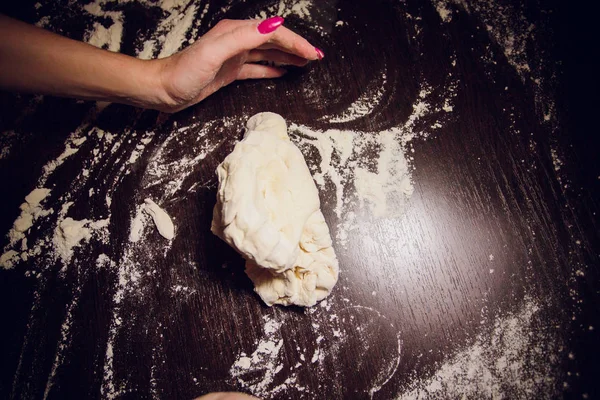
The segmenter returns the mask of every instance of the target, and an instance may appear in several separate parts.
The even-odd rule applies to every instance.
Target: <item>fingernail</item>
[[[259,24],[257,28],[260,34],[267,34],[272,32],[276,30],[277,28],[283,24],[284,20],[285,19],[280,16],[277,16],[266,19]]]
[[[316,47],[315,46],[315,50],[317,54],[318,59],[320,60],[324,58],[324,54],[323,51]]]

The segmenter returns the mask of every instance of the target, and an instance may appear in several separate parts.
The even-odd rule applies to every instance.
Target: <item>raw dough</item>
[[[157,229],[162,236],[171,241],[174,237],[174,226],[170,216],[151,199],[148,198],[144,200],[146,206],[144,210],[150,214]]]
[[[212,224],[212,231],[233,247],[247,260],[246,272],[255,285],[255,290],[267,305],[275,304],[311,306],[328,295],[337,281],[339,269],[328,228],[320,209],[320,203],[317,189],[301,152],[289,139],[285,120],[276,113],[259,113],[248,120],[246,132],[243,139],[217,169],[219,186]]]

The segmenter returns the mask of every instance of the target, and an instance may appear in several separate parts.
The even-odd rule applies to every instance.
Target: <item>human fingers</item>
[[[258,48],[268,43],[273,43],[278,48],[288,53],[310,60],[320,59],[320,51],[299,35],[282,26],[284,19],[280,17],[273,17],[262,21],[254,20],[222,20],[213,29],[216,33],[207,34],[203,39],[207,53],[207,58],[218,64],[240,53]]]
[[[241,53],[252,50],[268,42],[273,35],[273,32],[280,28],[284,20],[282,17],[273,17],[262,21],[258,20],[222,20],[202,38],[207,58],[217,64],[223,63],[227,60]]]
[[[259,49],[278,49],[285,52],[290,53],[309,60],[315,60],[324,58],[324,53],[318,48],[314,46],[303,37],[285,27],[281,27],[275,31],[270,39],[259,47]]]
[[[220,392],[218,393],[211,393],[197,398],[194,400],[259,400],[258,398],[248,395],[242,393],[228,392]]]
[[[254,79],[260,79],[277,78],[283,76],[287,71],[284,69],[275,67],[256,64],[244,64],[241,68],[237,76],[237,80]]]
[[[289,49],[275,43],[265,43],[265,44],[258,47],[257,50],[277,50],[288,53],[291,51]],[[316,59],[320,60],[324,58],[325,55],[324,55],[323,51],[318,48],[315,47],[314,50],[316,53]],[[309,59],[310,61],[314,60],[314,57]]]
[[[246,60],[248,62],[253,62],[264,61],[273,62],[279,64],[288,65],[292,65],[301,67],[307,64],[308,60],[304,58],[276,49],[272,49],[268,50],[254,50],[250,51]]]

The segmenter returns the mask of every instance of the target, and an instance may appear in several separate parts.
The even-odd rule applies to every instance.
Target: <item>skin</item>
[[[259,400],[258,398],[244,394],[240,393],[228,392],[222,392],[218,393],[213,393],[202,396],[193,400]]]
[[[191,46],[169,57],[155,60],[144,60],[100,49],[85,43],[69,39],[10,18],[0,14],[0,90],[51,95],[91,100],[115,102],[167,112],[175,112],[196,104],[221,88],[236,80],[274,78],[282,76],[287,71],[282,68],[255,64],[260,61],[304,67],[309,61],[320,59],[316,49],[307,40],[281,25],[272,33],[260,34],[257,28],[260,20],[222,20]],[[257,398],[239,393],[228,392],[207,394],[195,400],[256,400]]]
[[[316,48],[302,37],[282,26],[270,33],[262,34],[257,30],[260,20],[222,20],[191,46],[167,58],[152,60],[142,60],[129,56],[100,49],[85,43],[69,39],[10,18],[0,15],[0,81],[0,89],[18,92],[42,94],[121,103],[166,112],[175,112],[196,104],[221,88],[236,80],[276,78],[286,73],[284,68],[255,64],[260,61],[299,66],[304,66],[310,61],[319,59]]]

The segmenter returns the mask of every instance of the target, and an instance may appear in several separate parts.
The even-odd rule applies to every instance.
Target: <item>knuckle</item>
[[[216,27],[223,28],[227,28],[231,26],[232,25],[234,21],[230,19],[222,19],[214,26]]]
[[[220,20],[211,28],[210,32],[216,33],[224,31],[226,28],[227,23],[226,20]]]

